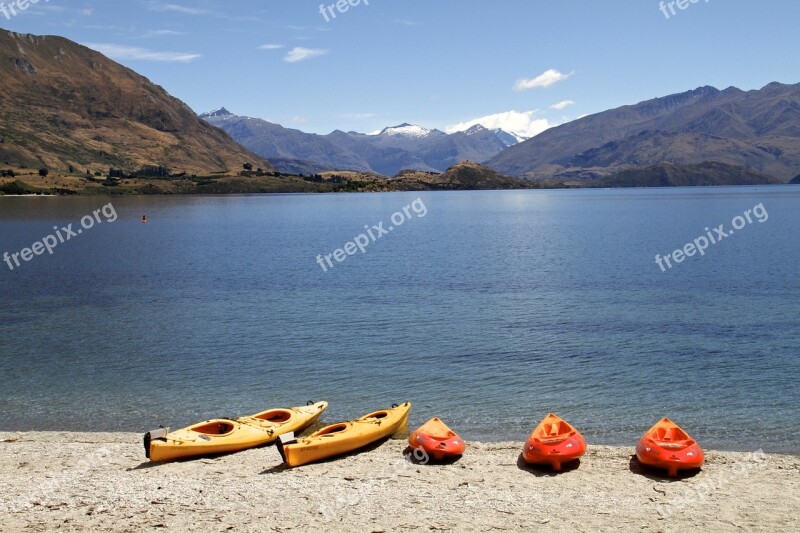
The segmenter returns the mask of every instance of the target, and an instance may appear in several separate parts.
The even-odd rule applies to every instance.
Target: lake
[[[9,254],[0,265],[0,430],[146,431],[161,424],[175,428],[199,420],[324,399],[332,403],[323,420],[332,423],[410,399],[412,426],[438,415],[468,439],[522,441],[548,412],[555,412],[580,428],[590,443],[632,445],[659,417],[670,416],[708,448],[800,452],[800,275],[800,186],[766,187],[240,196],[0,198],[0,252]],[[656,263],[656,254],[669,257],[671,268]]]

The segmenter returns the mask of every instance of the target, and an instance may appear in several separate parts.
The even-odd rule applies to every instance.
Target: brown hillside
[[[94,51],[61,37],[26,35],[0,30],[0,165],[37,167],[42,166],[58,171],[65,171],[72,165],[76,172],[95,171],[107,172],[111,166],[130,173],[146,166],[164,166],[172,173],[183,172],[200,175],[237,173],[245,162],[266,170],[271,168],[267,162],[238,145],[223,132],[199,119],[188,106],[142,76]]]

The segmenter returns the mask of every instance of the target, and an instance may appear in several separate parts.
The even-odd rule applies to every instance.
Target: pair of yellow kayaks
[[[330,425],[308,436],[297,439],[295,435],[315,422],[329,405],[325,401],[287,409],[275,409],[236,419],[216,419],[203,422],[170,433],[167,428],[145,433],[144,444],[146,455],[152,461],[168,461],[201,456],[236,452],[272,443],[277,441],[279,451],[287,466],[298,466],[325,459],[353,451],[393,435],[406,425],[411,407],[410,401],[387,409],[373,412],[353,421]]]
[[[155,462],[168,461],[210,455],[236,452],[272,443],[281,435],[288,432],[301,431],[316,421],[328,406],[328,402],[323,401],[299,407],[273,409],[235,419],[214,419],[195,424],[173,432],[164,428],[146,433],[144,437],[145,456]]]

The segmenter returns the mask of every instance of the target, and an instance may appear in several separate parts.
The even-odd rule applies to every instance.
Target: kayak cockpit
[[[267,422],[277,424],[281,424],[286,422],[290,420],[292,416],[291,412],[284,410],[272,410],[255,415],[254,418]]]
[[[191,431],[205,435],[213,435],[217,436],[231,434],[234,430],[236,425],[232,422],[222,421],[213,421],[193,427],[192,426]]]
[[[540,426],[535,433],[534,437],[543,440],[563,440],[571,436],[576,431],[568,423],[560,419],[558,422],[547,423]]]
[[[348,428],[348,424],[344,423],[340,424],[334,425],[325,428],[315,435],[319,436],[331,436],[340,433],[344,431]]]
[[[665,442],[685,442],[691,440],[688,434],[679,428],[671,428],[659,427],[654,431],[653,437],[655,440]]]

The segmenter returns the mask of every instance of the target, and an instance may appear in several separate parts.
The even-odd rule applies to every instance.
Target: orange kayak
[[[422,426],[413,432],[409,439],[409,444],[413,447],[423,449],[427,454],[435,459],[440,461],[446,457],[450,458],[459,456],[463,454],[465,450],[465,441],[443,422],[438,418],[432,418]]]
[[[667,418],[664,418],[646,432],[635,448],[637,457],[642,464],[657,468],[666,469],[669,477],[676,477],[679,470],[700,469],[704,462],[704,454],[702,448],[679,426]]]
[[[586,442],[580,432],[564,420],[551,413],[534,429],[524,446],[522,456],[526,463],[537,465],[551,465],[554,471],[560,471],[562,464],[578,459],[586,453]]]

